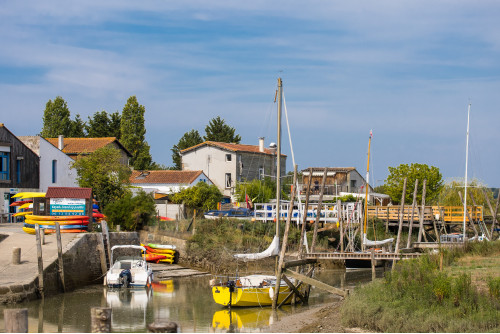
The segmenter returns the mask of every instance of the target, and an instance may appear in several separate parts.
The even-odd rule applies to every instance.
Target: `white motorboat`
[[[141,246],[133,245],[119,245],[111,247],[111,257],[110,262],[113,264],[107,273],[103,284],[111,288],[128,288],[145,287],[150,286],[153,280],[153,272],[150,266],[146,261],[144,255],[146,252],[146,248]],[[114,263],[113,263],[114,256],[113,255],[117,249],[126,250],[127,253],[136,253],[135,249],[140,251],[140,255],[118,257]]]

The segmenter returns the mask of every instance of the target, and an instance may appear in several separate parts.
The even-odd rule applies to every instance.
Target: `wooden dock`
[[[423,218],[425,224],[426,223],[436,221],[440,221],[446,224],[458,224],[464,221],[463,220],[464,210],[462,206],[425,206]],[[397,223],[399,220],[402,213],[404,223],[410,221],[412,216],[412,206],[404,206],[403,210],[401,210],[401,206],[397,205],[391,206],[368,206],[367,213],[368,218],[377,218],[385,221]],[[468,206],[467,210],[473,221],[484,221],[483,214],[483,206]],[[414,221],[418,221],[420,218],[420,208],[414,206],[413,211],[413,217]],[[465,221],[469,222],[469,217],[467,216]]]
[[[344,260],[348,259],[371,260],[372,258],[372,252],[330,252],[328,253],[314,253],[304,254],[304,259],[317,260]],[[373,260],[398,260],[418,258],[423,254],[419,253],[378,253],[374,252],[373,255]]]

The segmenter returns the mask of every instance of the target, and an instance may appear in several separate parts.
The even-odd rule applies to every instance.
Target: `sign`
[[[81,215],[85,215],[86,211],[85,199],[51,198],[50,201],[50,216],[62,216]]]

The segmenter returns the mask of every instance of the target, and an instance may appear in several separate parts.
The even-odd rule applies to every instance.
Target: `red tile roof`
[[[203,171],[188,171],[166,170],[142,171],[133,170],[129,180],[133,184],[140,184],[144,183],[155,184],[191,184]]]
[[[91,198],[92,194],[92,188],[88,188],[66,187],[48,187],[45,197],[48,198]]]
[[[131,155],[115,137],[86,138],[66,138],[66,136],[63,140],[64,146],[62,150],[66,154],[70,155],[86,153],[91,153],[98,149],[110,144],[116,142],[118,146],[124,150],[130,157]],[[57,148],[58,146],[58,138],[44,138]]]
[[[264,152],[260,152],[259,145],[251,145],[239,144],[220,142],[206,141],[199,144],[185,149],[180,151],[183,154],[203,146],[210,146],[217,147],[231,151],[236,152],[241,152],[254,153],[272,155],[276,154],[268,148],[264,148]],[[287,155],[281,154],[283,157]]]

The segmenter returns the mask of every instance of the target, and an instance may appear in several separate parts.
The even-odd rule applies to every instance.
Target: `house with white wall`
[[[194,186],[199,182],[204,182],[211,186],[213,183],[204,172],[200,170],[196,171],[157,170],[149,171],[141,171],[133,170],[129,180],[132,186],[141,188],[148,193],[163,194],[173,194],[178,192],[185,188]]]
[[[76,170],[71,168],[74,162],[74,160],[61,151],[47,140],[39,136],[19,136],[18,138],[40,158],[40,166],[39,170],[40,178],[40,191],[45,192],[47,191],[48,187],[78,187]]]
[[[182,160],[182,170],[202,170],[213,182],[221,191],[226,196],[234,195],[236,182],[243,182],[266,177],[276,178],[276,166],[277,162],[275,145],[271,145],[268,148],[264,147],[264,138],[259,138],[259,145],[250,145],[207,141],[189,148],[185,149],[180,152]],[[286,155],[281,154],[281,175],[286,175]]]

